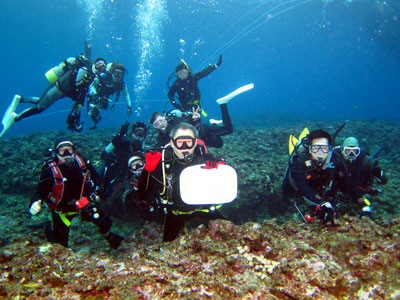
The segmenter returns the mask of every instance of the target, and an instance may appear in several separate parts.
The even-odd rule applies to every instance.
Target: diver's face
[[[311,155],[312,160],[318,164],[318,165],[322,165],[326,160],[330,151],[330,148],[329,143],[327,138],[316,138],[311,141],[311,145],[309,147],[309,151]]]
[[[57,152],[58,164],[62,165],[71,166],[74,162],[74,155],[75,151],[74,147],[70,146],[64,146],[57,149]]]
[[[193,131],[189,129],[179,129],[175,134],[171,141],[170,141],[175,154],[178,158],[183,159],[188,156],[192,156],[194,152],[196,144],[196,139],[195,135]]]
[[[112,73],[112,77],[114,82],[118,82],[118,83],[123,81],[123,78],[124,74],[123,74],[122,70],[117,69]]]
[[[144,165],[144,164],[143,160],[139,159],[131,162],[129,166],[129,169],[131,173],[136,175],[139,176],[142,172]]]
[[[187,79],[189,73],[187,69],[183,69],[179,70],[176,74],[177,76],[180,80],[184,80]]]
[[[166,129],[168,125],[168,123],[165,116],[159,116],[153,123],[152,125],[158,130],[162,132],[166,132]]]

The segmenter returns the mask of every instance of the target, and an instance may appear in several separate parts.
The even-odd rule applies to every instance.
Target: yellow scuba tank
[[[54,84],[59,78],[60,77],[65,73],[64,70],[65,63],[63,61],[62,63],[52,68],[45,73],[45,76],[47,80],[48,80],[50,84]]]
[[[66,60],[62,62],[58,65],[52,68],[45,73],[45,76],[47,80],[48,80],[50,84],[54,84],[66,71],[70,70],[72,65],[75,64],[75,60],[77,60],[73,57],[71,57]]]

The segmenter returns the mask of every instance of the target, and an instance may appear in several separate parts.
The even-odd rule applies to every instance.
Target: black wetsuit
[[[113,184],[117,177],[125,177],[126,167],[127,160],[128,160],[131,153],[136,152],[141,152],[142,150],[143,140],[135,138],[125,135],[118,134],[113,138],[111,143],[114,148],[110,153],[105,150],[102,151],[101,158],[103,162],[97,169],[97,173],[99,174],[100,178],[100,185],[102,189],[102,196],[107,197],[111,195],[113,191]],[[107,149],[110,145],[105,148]]]
[[[319,205],[327,201],[331,201],[335,196],[338,189],[349,193],[354,201],[363,196],[363,194],[353,180],[349,176],[345,165],[341,157],[332,151],[332,155],[328,162],[322,167],[317,167],[308,153],[302,157],[298,156],[293,159],[293,163],[290,164],[285,176],[283,184],[283,193],[285,197],[288,197],[296,194],[305,198],[314,205]],[[323,199],[317,199],[317,194]]]
[[[67,247],[68,246],[69,226],[67,226],[60,216],[61,212],[70,221],[79,214],[83,220],[92,222],[98,226],[101,233],[107,235],[112,225],[111,221],[92,201],[79,211],[75,205],[75,201],[79,200],[83,184],[84,172],[75,160],[71,167],[63,165],[58,166],[64,179],[64,190],[60,201],[55,210],[52,210],[53,232],[53,241]],[[37,186],[36,196],[32,202],[41,199],[49,203],[48,195],[52,192],[55,180],[51,169],[47,163],[42,169],[40,180]],[[87,163],[87,176],[90,180],[85,182],[84,188],[82,196],[90,200],[90,196],[94,190],[94,180],[96,180],[96,174],[91,165]],[[94,216],[94,211],[97,211],[98,217]]]
[[[207,147],[221,148],[223,145],[223,141],[221,137],[229,134],[233,132],[233,126],[228,111],[227,104],[220,105],[221,109],[223,125],[218,125],[214,124],[210,125],[200,121],[200,119],[194,121],[191,114],[185,115],[180,118],[173,115],[168,115],[167,117],[168,125],[165,132],[159,131],[157,138],[156,148],[164,146],[170,142],[170,130],[177,124],[182,122],[186,122],[191,124],[198,130],[199,138],[204,141]]]
[[[165,149],[165,158],[164,156],[166,177],[165,181],[169,187],[165,189],[165,193],[162,193],[164,189],[164,185],[160,183],[164,182],[162,162],[160,162],[154,172],[150,172],[143,170],[139,180],[139,188],[140,198],[154,207],[158,206],[166,212],[164,226],[163,242],[170,241],[175,239],[179,233],[184,227],[186,221],[197,217],[209,220],[213,219],[224,218],[217,209],[210,210],[211,205],[189,205],[184,203],[180,195],[180,185],[179,178],[181,173],[186,167],[201,164],[213,157],[209,154],[206,154],[202,146],[197,145],[194,154],[193,160],[187,163],[177,159],[171,146]],[[165,200],[163,204],[161,199]]]
[[[75,101],[75,105],[83,105],[89,87],[95,76],[92,72],[90,66],[90,62],[86,61],[82,62],[81,60],[76,59],[76,64],[72,68],[64,74],[53,84],[48,87],[39,98],[35,97],[25,97],[21,98],[21,103],[31,103],[35,105],[19,114],[15,117],[15,121],[19,121],[30,116],[40,113],[49,107],[61,98],[68,97]]]
[[[178,78],[173,84],[170,88],[168,93],[168,97],[173,106],[183,111],[189,111],[193,108],[197,109],[200,105],[201,96],[200,91],[198,85],[198,80],[202,79],[218,68],[214,65],[209,65],[206,69],[194,74],[189,73],[187,79],[183,80]],[[180,105],[175,101],[174,96],[177,92],[180,104]]]
[[[362,151],[358,157],[351,163],[345,160],[349,175],[357,185],[358,185],[362,192],[366,193],[370,193],[372,191],[373,187],[374,178],[376,178],[379,184],[385,185],[388,180],[386,176],[376,160],[368,154]]]

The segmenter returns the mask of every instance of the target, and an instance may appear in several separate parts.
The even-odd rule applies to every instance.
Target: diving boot
[[[120,246],[121,242],[125,239],[124,238],[118,235],[111,232],[110,232],[103,236],[105,237],[105,238],[108,242],[111,248],[116,249]]]

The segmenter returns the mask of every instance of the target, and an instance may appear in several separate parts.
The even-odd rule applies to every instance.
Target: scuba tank
[[[48,80],[50,84],[54,84],[58,79],[70,69],[68,66],[70,66],[75,62],[75,58],[72,58],[72,57],[62,62],[58,65],[52,68],[45,73],[45,76],[47,80]]]
[[[58,65],[52,68],[45,73],[45,76],[47,80],[48,80],[50,84],[54,84],[59,78],[67,72],[76,68],[79,68],[85,65],[89,65],[90,64],[88,60],[84,55],[81,55],[77,57],[71,57],[62,62]]]

